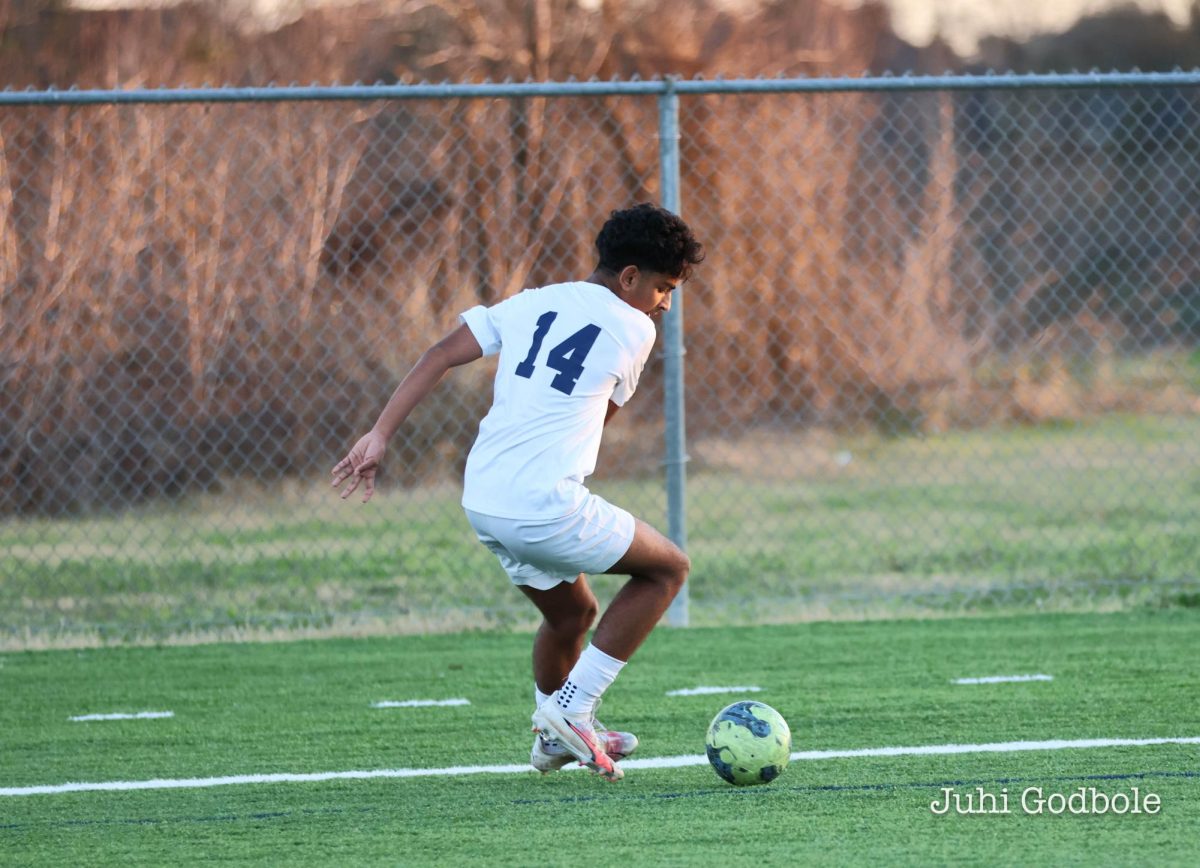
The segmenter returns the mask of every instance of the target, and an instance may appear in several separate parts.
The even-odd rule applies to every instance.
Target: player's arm
[[[610,400],[608,404],[604,421],[604,425],[606,426],[620,408],[620,406]]]
[[[364,483],[363,503],[369,500],[374,492],[374,478],[385,452],[387,442],[416,406],[432,391],[448,370],[475,360],[482,356],[482,349],[467,325],[461,325],[426,351],[399,384],[385,406],[372,429],[358,441],[346,457],[332,469],[332,486],[336,487],[349,480],[341,495],[344,500],[358,487],[360,482]]]

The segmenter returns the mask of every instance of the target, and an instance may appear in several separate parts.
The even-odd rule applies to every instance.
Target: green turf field
[[[1200,734],[1195,665],[1200,611],[1178,608],[1122,613],[657,630],[608,695],[602,719],[641,735],[640,759],[700,756],[707,722],[722,705],[750,694],[667,697],[667,691],[702,686],[761,686],[752,697],[775,706],[791,722],[797,752],[933,746],[927,755],[798,758],[769,786],[734,790],[702,764],[650,769],[627,760],[627,779],[611,785],[578,770],[542,777],[531,771],[439,772],[453,766],[521,766],[529,752],[528,634],[492,632],[278,643],[0,653],[0,863],[17,865],[239,864],[569,865],[954,864],[1195,864],[1200,836],[1200,743],[983,751],[985,745],[1101,739],[1196,739]],[[1029,787],[1064,793],[1092,785],[1104,793],[1154,793],[1162,809],[1154,815],[1041,816],[1022,813],[1018,796]],[[938,816],[929,809],[944,787],[1010,793],[1011,815]],[[235,780],[220,786],[30,793],[28,788],[76,783],[225,778]],[[251,783],[235,776],[425,769],[427,775]],[[164,719],[71,722],[72,715],[142,711],[174,712]],[[1046,674],[1051,681],[957,685],[954,678]],[[382,709],[372,702],[465,699],[470,705]],[[962,753],[946,753],[950,744],[974,746]]]

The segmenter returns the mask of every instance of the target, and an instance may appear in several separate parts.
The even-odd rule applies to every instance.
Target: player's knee
[[[594,595],[590,595],[585,599],[579,601],[578,605],[566,612],[557,613],[552,616],[546,616],[546,622],[550,629],[561,636],[570,638],[582,635],[591,628],[599,614],[599,605]]]
[[[599,604],[595,596],[590,596],[589,600],[581,612],[579,618],[579,622],[581,626],[581,631],[585,632],[591,628],[595,622],[599,614]]]
[[[675,591],[678,592],[682,587],[686,581],[691,569],[691,561],[687,554],[681,552],[681,556],[675,574]]]
[[[661,576],[661,580],[670,589],[673,594],[678,592],[685,582],[690,571],[691,565],[690,559],[687,554],[680,549],[675,548],[669,560],[664,566]]]

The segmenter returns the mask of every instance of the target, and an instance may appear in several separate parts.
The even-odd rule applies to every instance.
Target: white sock
[[[625,661],[617,660],[589,643],[582,653],[563,686],[555,693],[556,701],[565,714],[578,720],[591,720],[598,699],[613,682],[625,664]]]

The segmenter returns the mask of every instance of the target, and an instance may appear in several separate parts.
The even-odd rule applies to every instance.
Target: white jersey
[[[633,394],[656,336],[652,320],[605,287],[587,282],[572,282],[525,290],[491,307],[476,306],[460,315],[486,355],[499,354],[492,407],[483,420],[466,465],[462,505],[473,512],[511,519],[552,519],[570,514],[581,506],[588,494],[583,482],[595,469],[608,402],[623,405]]]

